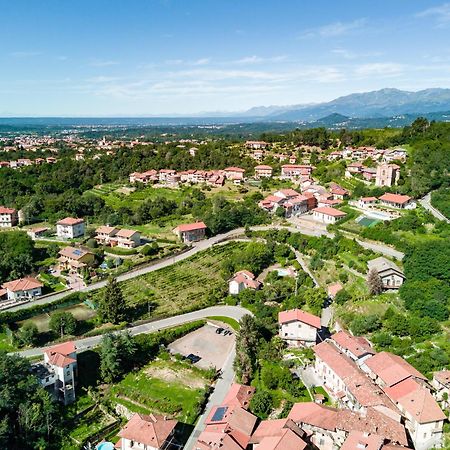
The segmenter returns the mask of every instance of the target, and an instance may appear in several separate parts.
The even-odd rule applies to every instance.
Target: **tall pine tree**
[[[127,308],[123,293],[121,288],[114,277],[109,278],[109,279],[103,295],[100,300],[98,306],[98,314],[103,322],[110,322],[116,324],[126,320],[126,316]]]
[[[369,272],[367,279],[367,282],[369,289],[371,295],[377,295],[382,293],[383,291],[383,284],[380,276],[378,272],[375,268],[372,268]]]

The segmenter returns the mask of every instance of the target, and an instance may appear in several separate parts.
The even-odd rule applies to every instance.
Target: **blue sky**
[[[325,101],[343,95],[388,87],[416,90],[432,87],[450,87],[450,4],[441,1],[391,0],[146,0],[0,0],[0,116],[28,115],[71,116],[159,115],[186,114],[207,111],[238,111],[261,105],[282,105]]]

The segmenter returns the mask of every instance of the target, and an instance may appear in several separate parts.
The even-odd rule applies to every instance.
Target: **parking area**
[[[213,366],[217,369],[221,369],[233,346],[235,341],[235,336],[233,331],[228,327],[224,327],[222,332],[218,333],[218,327],[208,324],[203,327],[181,338],[169,345],[169,348],[172,353],[178,353],[190,358],[194,361],[200,358],[195,365],[201,368],[207,369]],[[227,335],[223,331],[228,331]]]

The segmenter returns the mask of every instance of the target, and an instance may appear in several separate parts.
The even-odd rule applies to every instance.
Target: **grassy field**
[[[195,308],[200,308],[208,305],[208,296],[217,288],[224,286],[224,281],[220,273],[221,264],[223,259],[228,257],[246,245],[245,243],[231,243],[226,245],[218,246],[197,254],[192,257],[173,265],[124,282],[120,284],[123,290],[126,299],[130,306],[145,305],[150,301],[152,308],[152,315],[157,316],[179,314]],[[94,301],[102,294],[101,290],[95,292],[92,297]]]
[[[209,381],[198,369],[191,367],[189,363],[169,360],[158,360],[149,364],[138,372],[130,373],[119,383],[112,387],[109,394],[111,402],[119,403],[134,412],[167,414],[185,423],[194,424],[200,410],[200,406],[204,399]]]
[[[234,319],[228,317],[222,316],[209,316],[211,317],[207,317],[207,319],[221,322],[228,325],[235,330],[239,330],[240,327],[239,322]]]
[[[82,321],[87,320],[93,318],[96,314],[94,310],[83,304],[77,304],[79,305],[74,305],[63,308],[58,309],[58,311],[68,312],[72,314],[78,321]],[[49,331],[50,314],[46,313],[45,314],[41,314],[17,323],[19,327],[23,325],[23,323],[28,322],[33,322],[37,327],[40,333]]]

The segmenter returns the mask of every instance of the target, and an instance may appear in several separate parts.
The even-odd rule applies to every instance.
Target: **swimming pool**
[[[114,450],[114,444],[110,442],[101,442],[103,443],[99,443],[96,447],[96,450]]]
[[[278,269],[277,270],[278,276],[281,276],[282,277],[290,275],[290,271],[286,269],[280,268]]]

